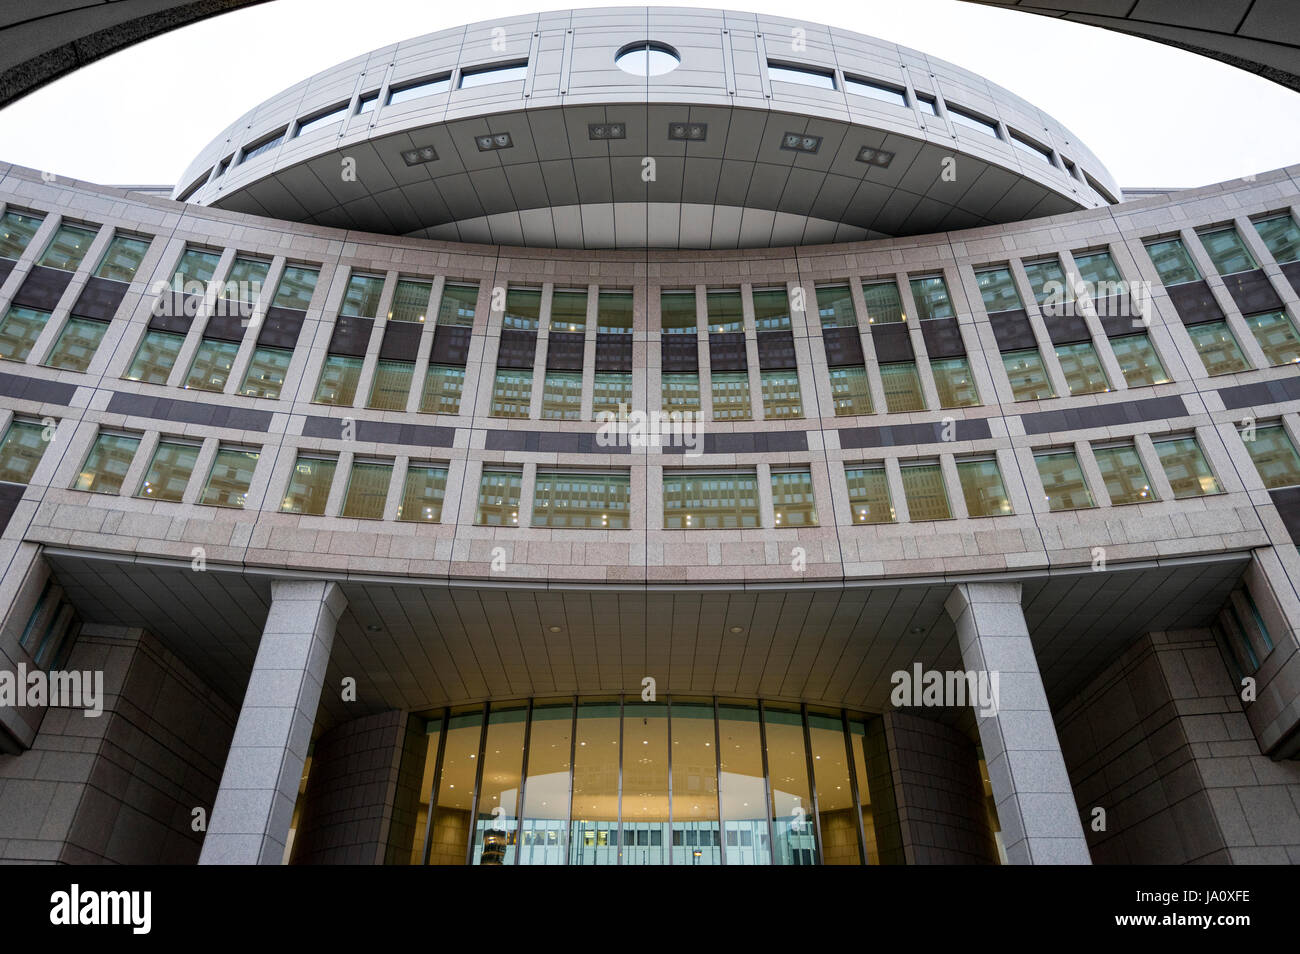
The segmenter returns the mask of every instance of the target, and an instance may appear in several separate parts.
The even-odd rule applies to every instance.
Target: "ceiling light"
[[[688,141],[705,141],[707,134],[707,124],[701,123],[691,123],[670,123],[668,133],[669,140]]]
[[[822,142],[822,137],[788,132],[783,135],[781,148],[813,154],[817,153]]]
[[[865,146],[860,149],[856,159],[861,162],[883,168],[888,168],[894,158],[895,154],[887,151]]]
[[[621,140],[626,138],[626,124],[621,122],[588,124],[589,140]]]
[[[403,150],[401,154],[404,161],[408,166],[413,166],[437,160],[438,156],[436,150],[431,146],[422,146],[411,149]]]
[[[551,625],[548,630],[553,633],[558,633],[562,631],[561,627],[557,625]]]
[[[492,151],[507,148],[511,148],[513,144],[510,134],[508,132],[476,136],[476,143],[479,151]]]
[[[743,627],[737,625],[730,627],[730,632],[734,634],[738,634],[744,632]]]

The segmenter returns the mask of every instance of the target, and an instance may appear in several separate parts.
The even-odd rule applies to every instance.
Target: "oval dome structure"
[[[837,28],[730,11],[612,8],[555,12],[476,23],[387,46],[313,76],[256,107],[217,136],[185,171],[174,197],[204,205],[293,221],[386,234],[503,245],[572,248],[753,248],[908,236],[1016,221],[1106,205],[1122,198],[1108,170],[1067,128],[1032,104],[966,70],[907,48]]]

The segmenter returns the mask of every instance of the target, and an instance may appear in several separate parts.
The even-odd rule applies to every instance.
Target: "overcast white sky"
[[[1300,95],[1247,73],[1193,54],[1108,31],[949,0],[811,0],[751,0],[730,4],[677,1],[675,7],[729,7],[789,17],[796,10],[810,22],[828,23],[909,46],[956,63],[1016,92],[1070,127],[1112,171],[1121,186],[1198,186],[1300,162]],[[421,0],[278,0],[188,26],[109,57],[0,110],[0,159],[61,175],[107,184],[174,183],[201,148],[239,115],[280,90],[338,62],[395,41],[470,22],[561,7],[546,0],[494,0],[465,6]]]

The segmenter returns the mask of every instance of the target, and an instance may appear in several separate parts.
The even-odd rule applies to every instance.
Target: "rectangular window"
[[[1021,134],[1014,130],[1009,130],[1011,145],[1020,151],[1024,153],[1054,166],[1053,155],[1050,149]]]
[[[455,415],[459,414],[461,397],[464,387],[465,369],[453,366],[430,364],[427,370],[419,410],[424,413]]]
[[[536,477],[534,510],[532,520],[533,527],[607,529],[614,530],[627,529],[630,524],[630,475],[626,473],[614,474],[595,474],[548,472],[539,470]]]
[[[662,409],[666,411],[673,411],[698,413],[700,409],[700,390],[698,373],[663,373],[661,377]]]
[[[1110,344],[1129,389],[1133,388],[1168,383],[1170,380],[1146,332],[1110,339]]]
[[[376,316],[385,280],[382,276],[373,276],[358,274],[353,274],[350,278],[340,310],[340,315],[372,318]]]
[[[220,260],[220,253],[199,248],[187,247],[182,255],[174,276],[174,285],[181,288],[189,282],[206,283],[212,280]]]
[[[764,420],[803,418],[801,392],[798,373],[794,370],[761,371],[761,380]]]
[[[1249,370],[1251,366],[1242,352],[1226,321],[1216,321],[1186,327],[1186,330],[1203,362],[1207,373],[1212,376]]]
[[[846,468],[845,474],[853,513],[853,523],[858,524],[891,523],[895,521],[895,513],[890,496],[886,472],[883,466]]]
[[[905,108],[908,106],[905,90],[876,82],[845,75],[844,79],[846,92],[871,98],[892,105]]]
[[[435,94],[449,92],[451,87],[451,78],[448,74],[443,76],[414,82],[391,88],[388,99],[388,105],[395,105],[418,98]]]
[[[1300,230],[1288,212],[1253,221],[1253,225],[1275,261],[1280,265],[1300,260]]]
[[[1198,281],[1202,277],[1180,238],[1175,237],[1148,243],[1145,247],[1158,273],[1162,283],[1166,286],[1172,286],[1188,282]]]
[[[30,243],[43,221],[44,217],[10,210],[4,213],[0,220],[0,258],[17,260]]]
[[[388,320],[421,323],[425,322],[432,293],[432,283],[424,281],[408,279],[398,279],[388,315]]]
[[[125,375],[125,379],[152,384],[165,384],[185,339],[183,335],[155,330],[148,330],[142,340],[130,367]]]
[[[522,476],[518,471],[484,470],[481,479],[476,524],[484,526],[502,526],[509,527],[518,525],[518,509],[521,490]]]
[[[790,65],[782,65],[768,62],[769,80],[774,81],[792,83],[829,90],[836,88],[833,74],[829,72],[805,67]]]
[[[947,110],[950,119],[957,125],[977,131],[995,138],[999,138],[998,131],[996,123],[974,113],[948,103]]]
[[[1036,464],[1050,510],[1055,511],[1093,508],[1094,504],[1075,450],[1058,450],[1034,455]]]
[[[344,103],[334,107],[318,113],[311,117],[298,122],[295,136],[302,136],[342,121],[346,116],[349,103]]]
[[[95,493],[118,494],[140,442],[138,437],[128,435],[101,432],[97,437],[73,485],[73,489]]]
[[[352,406],[362,369],[363,358],[332,354],[327,356],[323,367],[314,399],[314,403],[338,406]]]
[[[755,314],[756,331],[776,331],[792,329],[788,291],[786,287],[778,288],[754,289],[752,295]]]
[[[752,416],[752,407],[750,395],[748,374],[744,372],[712,374],[713,417],[714,421],[731,420],[750,420]]]
[[[1300,362],[1300,339],[1292,322],[1284,311],[1273,311],[1264,313],[1246,316],[1245,320],[1271,365],[1276,366]]]
[[[938,110],[937,99],[933,96],[917,92],[915,96],[917,108],[924,114],[937,117],[939,114]]]
[[[913,279],[909,281],[917,309],[917,317],[921,320],[953,317],[955,313],[951,301],[945,279],[941,275]]]
[[[673,290],[671,291],[661,291],[660,301],[661,311],[661,328],[663,333],[693,333],[697,331],[697,316],[695,290]]]
[[[1203,231],[1196,233],[1219,274],[1224,276],[1236,273],[1256,269],[1257,264],[1234,227],[1227,227]]]
[[[405,411],[412,384],[415,362],[410,361],[387,359],[379,359],[366,406],[372,409],[399,411]]]
[[[736,333],[743,332],[743,307],[739,290],[709,290],[706,297],[707,303],[707,314],[710,333]]]
[[[496,83],[524,81],[527,73],[527,62],[523,63],[503,64],[479,68],[461,73],[459,88],[466,89]]]
[[[36,341],[51,316],[49,312],[18,305],[11,305],[5,317],[0,323],[0,358],[20,362],[25,361]]]
[[[273,307],[305,311],[310,307],[319,277],[319,270],[302,265],[287,265],[282,275],[275,295],[272,301]]]
[[[445,283],[440,302],[437,323],[441,325],[467,327],[473,326],[478,295],[478,284],[454,283]]]
[[[598,372],[594,374],[593,414],[598,414],[602,412],[619,413],[620,403],[630,409],[632,402],[632,374],[628,372]]]
[[[95,354],[108,327],[107,322],[75,317],[71,317],[60,334],[54,348],[44,363],[48,367],[84,372]]]
[[[811,475],[808,469],[785,471],[772,471],[771,478],[775,526],[778,528],[813,527],[819,526]]]
[[[1061,304],[1073,300],[1073,290],[1068,281],[1059,259],[1055,257],[1047,259],[1023,263],[1030,288],[1040,306]]]
[[[1117,286],[1123,279],[1109,252],[1104,250],[1083,254],[1075,254],[1074,259],[1082,281],[1088,284],[1091,290],[1091,297],[1099,299],[1117,293]]]
[[[847,284],[830,285],[817,286],[815,290],[820,321],[823,328],[836,327],[857,328],[856,314],[850,289]]]
[[[1110,385],[1095,348],[1091,340],[1069,344],[1057,345],[1055,350],[1071,396],[1109,391]]]
[[[981,403],[978,391],[967,357],[962,356],[945,359],[935,359],[931,361],[931,368],[934,378],[941,408],[952,408],[977,406]]]
[[[358,99],[357,114],[364,114],[374,110],[378,103],[379,95],[379,91],[377,90],[372,92],[361,94]]]
[[[391,480],[393,465],[389,462],[356,460],[353,464],[340,516],[349,518],[379,520],[383,518],[389,485]]]
[[[495,375],[494,385],[490,409],[490,416],[504,418],[529,418],[533,376],[531,371],[524,370],[498,369]]]
[[[240,509],[245,508],[246,498],[259,457],[259,452],[233,447],[221,446],[216,454],[199,503],[204,505]]]
[[[236,258],[225,281],[222,293],[223,297],[247,303],[253,303],[259,297],[270,267],[270,262],[246,258]]]
[[[906,463],[901,466],[902,482],[911,522],[949,519],[952,515],[940,464],[936,463]]]
[[[1009,267],[996,267],[975,272],[985,309],[989,314],[1024,308]]]
[[[299,454],[293,470],[279,512],[309,515],[324,515],[337,464],[337,459],[320,457],[307,454]]]
[[[11,483],[28,484],[41,460],[48,444],[44,432],[44,426],[38,422],[15,419],[11,422],[0,444],[0,481]]]
[[[502,322],[503,329],[534,331],[539,330],[542,290],[538,288],[515,287],[507,289],[506,304]]]
[[[1172,487],[1175,499],[1221,493],[1221,487],[1198,445],[1194,436],[1185,436],[1154,441],[1154,445],[1162,467]]]
[[[542,418],[550,420],[580,420],[583,382],[582,372],[546,372],[544,383]]]
[[[278,400],[281,395],[289,365],[292,359],[293,352],[287,349],[258,346],[254,351],[240,389],[242,395]]]
[[[558,289],[553,291],[550,324],[551,330],[567,333],[583,333],[586,329],[586,319],[588,300],[588,293],[586,289]]]
[[[131,282],[150,247],[150,241],[123,235],[116,235],[110,244],[95,271],[95,277],[122,282]]]
[[[754,528],[759,527],[759,508],[756,476],[753,472],[731,473],[666,472],[663,477],[664,529],[721,529]]]
[[[1243,440],[1261,478],[1269,490],[1300,485],[1300,457],[1282,424],[1255,427],[1254,440]]]
[[[598,332],[606,333],[632,334],[634,326],[634,297],[631,291],[601,289],[598,296]]]
[[[906,316],[903,311],[897,283],[891,279],[881,281],[863,282],[862,289],[869,323],[892,323],[906,321]]]
[[[283,140],[286,129],[281,129],[280,131],[261,140],[253,146],[244,148],[239,161],[246,162],[270,151],[280,145]]]
[[[68,271],[75,271],[80,265],[97,234],[95,230],[65,224],[60,227],[48,245],[37,265]]]
[[[181,441],[160,440],[145,477],[135,496],[147,499],[178,502],[182,500],[200,451],[200,445]]]
[[[853,416],[873,413],[873,405],[866,368],[861,366],[849,366],[829,369],[831,391],[836,416]]]
[[[398,510],[397,519],[401,521],[435,523],[440,522],[445,495],[447,476],[447,467],[412,463],[408,467],[404,483],[402,500]]]
[[[1094,455],[1112,504],[1123,505],[1158,500],[1157,495],[1151,486],[1140,457],[1134,445],[1127,443],[1094,448]]]
[[[1055,393],[1040,354],[1036,348],[1002,353],[1002,360],[1016,401],[1040,400],[1055,397]]]
[[[879,364],[879,368],[889,414],[925,410],[926,406],[915,361]]]
[[[224,390],[232,366],[239,349],[239,343],[209,339],[202,339],[195,353],[184,387],[190,389],[220,392]]]
[[[1003,483],[998,464],[995,458],[985,458],[957,460],[956,467],[969,517],[987,517],[1011,514],[1013,509]]]

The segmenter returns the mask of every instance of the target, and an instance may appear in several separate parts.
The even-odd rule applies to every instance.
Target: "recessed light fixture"
[[[737,625],[730,627],[730,632],[734,634],[738,634],[744,631],[743,627]]]
[[[366,626],[367,631],[374,633],[382,632],[382,627],[376,624],[371,623]]]
[[[550,632],[554,633],[558,633],[562,631],[562,627],[556,625],[552,625],[548,627]]]
[[[621,122],[609,122],[609,123],[588,124],[589,140],[621,140],[626,138],[626,124]]]
[[[511,135],[507,132],[476,136],[476,143],[479,151],[490,151],[508,148],[513,146]]]
[[[813,154],[817,153],[822,142],[822,137],[788,132],[783,135],[781,148],[789,150],[804,152]]]
[[[883,168],[888,168],[894,158],[895,154],[884,150],[864,146],[860,149],[856,159],[861,162]]]
[[[669,124],[668,135],[669,140],[686,141],[705,141],[707,137],[707,123],[679,123],[675,122]]]
[[[413,166],[437,160],[438,156],[436,150],[431,146],[422,146],[411,149],[403,150],[401,154],[404,161],[408,166]]]

